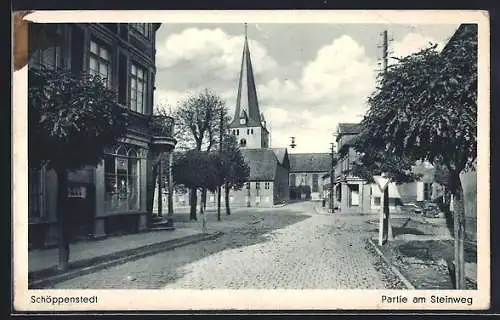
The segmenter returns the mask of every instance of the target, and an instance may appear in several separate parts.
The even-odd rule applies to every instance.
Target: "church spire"
[[[236,105],[234,117],[230,125],[232,127],[242,126],[240,120],[242,115],[245,114],[247,118],[245,124],[247,126],[262,126],[261,119],[255,83],[248,42],[248,36],[247,23],[245,23],[244,43],[242,57]]]

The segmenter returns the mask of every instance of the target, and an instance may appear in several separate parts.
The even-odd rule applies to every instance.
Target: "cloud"
[[[290,152],[327,152],[337,124],[341,122],[359,122],[367,109],[366,100],[375,88],[377,59],[368,55],[365,47],[348,35],[344,34],[336,37],[318,50],[313,58],[307,61],[296,61],[288,65],[278,65],[279,57],[272,57],[262,43],[250,40],[250,51],[255,74],[260,106],[271,131],[271,147],[287,147],[291,136],[296,137],[297,147]],[[155,93],[155,103],[166,101],[175,109],[177,102],[190,94],[198,92],[205,88],[213,89],[225,100],[230,110],[234,110],[242,54],[243,36],[232,36],[219,29],[188,28],[157,41],[157,85],[158,89]],[[398,41],[391,42],[394,55],[405,55],[427,46],[428,42],[439,42],[432,38],[418,33],[410,33]]]
[[[165,68],[172,72],[185,75],[184,80],[179,77],[169,85],[183,89],[190,87],[210,84],[214,81],[224,81],[226,85],[232,83],[237,78],[241,63],[242,49],[244,39],[243,36],[230,36],[219,28],[212,29],[188,28],[179,33],[173,34],[157,43],[157,60],[158,68]],[[254,71],[257,77],[274,70],[278,65],[274,59],[270,57],[265,48],[257,41],[249,40],[252,61],[254,65]]]
[[[397,57],[404,57],[410,54],[417,52],[422,49],[429,47],[434,44],[438,44],[437,50],[440,50],[444,47],[445,43],[444,41],[440,41],[432,37],[419,33],[408,33],[404,38],[398,41],[394,41],[391,45],[392,52],[392,56]]]

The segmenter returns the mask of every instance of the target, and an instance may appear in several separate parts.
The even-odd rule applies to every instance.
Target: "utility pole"
[[[221,156],[222,156],[223,146],[223,126],[224,114],[224,110],[225,109],[221,108],[220,116],[219,133],[219,151]],[[221,221],[221,195],[222,189],[220,184],[217,188],[217,217],[218,221]]]
[[[382,173],[382,177],[379,180],[378,184],[383,196],[382,197],[382,206],[381,215],[379,221],[379,245],[382,245],[389,241],[393,239],[391,223],[390,222],[389,197],[389,187],[391,180],[386,178],[384,173]],[[383,67],[382,71],[382,75],[385,76],[388,68],[388,39],[387,30],[384,30],[383,35],[383,45],[382,43],[383,54],[382,55],[383,59],[382,63]]]
[[[383,54],[382,58],[383,60],[383,71],[384,75],[387,71],[388,63],[388,35],[387,30],[384,30],[383,35],[383,46],[382,44]]]
[[[330,187],[329,206],[329,211],[330,213],[334,213],[334,198],[335,200],[334,193],[334,180],[335,182],[334,175],[334,143],[330,143],[331,147],[330,154],[331,152],[331,161],[330,180]]]

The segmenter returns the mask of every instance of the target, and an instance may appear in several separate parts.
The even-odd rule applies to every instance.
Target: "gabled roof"
[[[293,153],[289,155],[290,163],[290,172],[327,172],[331,170],[331,155],[328,153]]]
[[[337,133],[340,134],[356,134],[360,133],[361,129],[361,125],[358,123],[339,123],[338,126]]]
[[[286,148],[271,148],[271,149],[274,153],[278,161],[282,166],[289,167],[289,156]]]
[[[278,164],[278,160],[273,150],[271,149],[240,149],[241,152],[247,164],[250,168],[249,181],[274,181],[276,173]]]

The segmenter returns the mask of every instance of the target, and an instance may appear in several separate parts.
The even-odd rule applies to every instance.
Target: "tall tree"
[[[221,110],[225,110],[225,103],[217,94],[207,89],[195,95],[189,97],[180,103],[174,114],[176,121],[176,130],[175,137],[179,142],[177,147],[181,150],[211,151],[218,142]],[[191,203],[190,212],[190,220],[196,220],[196,205],[197,197],[195,189],[190,189],[190,194],[189,198],[194,201],[194,207]],[[206,190],[202,188],[202,208],[206,199]]]
[[[404,157],[395,155],[384,149],[386,143],[373,137],[370,133],[370,127],[365,127],[364,121],[361,122],[361,132],[356,137],[353,144],[353,148],[357,151],[358,157],[352,164],[351,169],[347,171],[354,175],[362,178],[371,183],[375,183],[378,185],[381,181],[376,178],[382,177],[386,180],[387,184],[379,187],[383,195],[382,202],[382,218],[379,227],[380,232],[379,243],[382,244],[392,239],[392,228],[390,222],[389,197],[389,185],[392,181],[397,184],[412,182],[418,180],[421,176],[412,172],[412,167],[416,161]]]
[[[384,77],[380,79],[380,86],[369,99],[370,108],[363,121],[370,135],[385,143],[384,150],[395,155],[415,159],[427,160],[431,163],[438,161],[447,167],[449,174],[449,187],[454,199],[455,267],[455,284],[458,289],[463,289],[465,284],[463,247],[465,232],[465,222],[463,192],[460,176],[462,172],[474,169],[477,151],[477,24],[466,24],[460,26],[441,54],[433,46],[403,58],[388,69]]]
[[[45,167],[54,170],[57,176],[57,216],[59,259],[59,269],[67,270],[69,258],[69,228],[67,218],[68,178],[68,171],[80,169],[88,165],[95,166],[103,159],[105,149],[126,133],[127,123],[127,115],[123,109],[117,106],[115,92],[107,89],[104,83],[100,78],[88,75],[75,75],[68,71],[62,70],[47,70],[43,69],[38,71],[30,70],[28,99],[29,129],[28,147],[29,151],[29,165],[33,168]]]
[[[224,164],[224,185],[226,209],[226,214],[230,216],[230,190],[241,190],[246,182],[248,181],[250,170],[249,166],[246,164],[236,139],[233,135],[224,135],[223,151],[222,152]]]

